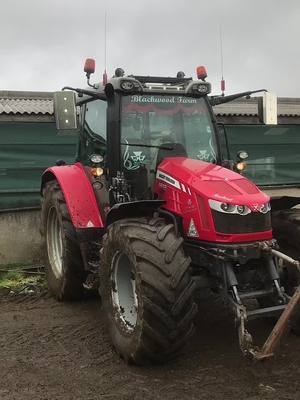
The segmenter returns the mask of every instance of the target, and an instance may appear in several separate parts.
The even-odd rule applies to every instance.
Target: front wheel
[[[173,224],[167,225],[161,218],[147,219],[138,218],[119,221],[110,226],[105,238],[100,269],[100,290],[109,332],[113,345],[122,358],[129,362],[137,364],[159,363],[164,362],[175,356],[189,340],[194,330],[193,319],[198,308],[193,300],[194,286],[189,273],[190,259],[185,256],[182,245],[183,239],[176,236]]]

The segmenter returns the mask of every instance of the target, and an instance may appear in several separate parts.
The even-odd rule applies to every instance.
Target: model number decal
[[[178,181],[169,175],[162,172],[158,170],[156,176],[156,178],[161,180],[175,187],[180,190],[181,190],[180,184],[179,181]]]

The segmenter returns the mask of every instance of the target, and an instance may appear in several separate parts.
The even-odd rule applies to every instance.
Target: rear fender
[[[42,178],[41,193],[43,193],[43,189],[46,183],[54,179],[57,180],[63,192],[71,219],[73,224],[76,229],[93,228],[103,228],[104,226],[99,210],[92,186],[86,175],[82,166],[79,162],[75,164],[48,168],[43,174]]]

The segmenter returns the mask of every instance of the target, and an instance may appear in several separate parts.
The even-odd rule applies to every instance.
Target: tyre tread
[[[189,275],[190,258],[186,256],[183,250],[183,239],[176,236],[174,226],[166,223],[162,218],[144,219],[125,219],[112,225],[104,239],[104,248],[102,256],[102,264],[107,266],[112,242],[117,237],[121,237],[123,242],[127,240],[127,245],[135,255],[141,281],[143,305],[144,309],[142,325],[142,330],[135,354],[128,355],[125,349],[116,349],[119,353],[123,354],[123,358],[138,364],[147,364],[153,362],[164,362],[175,356],[187,342],[194,331],[193,321],[198,308],[194,300],[194,294],[195,286]],[[101,267],[100,269],[100,281],[104,285],[105,279],[101,279]],[[141,251],[141,242],[143,247]]]

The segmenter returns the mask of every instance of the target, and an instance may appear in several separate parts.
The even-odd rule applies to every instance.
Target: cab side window
[[[84,122],[85,140],[84,146],[88,155],[94,153],[100,154],[105,157],[106,153],[107,141],[106,128],[106,122],[107,118],[106,114],[107,110],[107,103],[102,100],[93,100],[85,104],[85,118]]]
[[[94,100],[86,104],[85,123],[85,128],[90,134],[98,136],[101,139],[106,143],[106,117],[107,103],[102,100]]]

